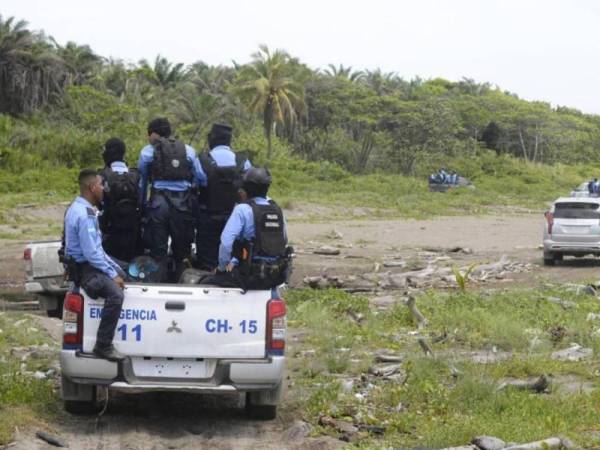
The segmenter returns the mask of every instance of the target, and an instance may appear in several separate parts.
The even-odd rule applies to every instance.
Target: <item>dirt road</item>
[[[374,264],[390,258],[413,258],[424,247],[462,247],[472,249],[470,253],[456,256],[457,262],[497,260],[502,254],[520,262],[535,263],[534,270],[514,277],[513,283],[530,285],[540,280],[567,281],[591,280],[600,278],[600,265],[593,259],[565,261],[561,266],[548,268],[541,266],[540,242],[542,221],[538,215],[516,216],[455,217],[426,220],[357,220],[342,222],[309,223],[291,220],[288,233],[298,251],[293,285],[300,286],[304,276],[327,273],[362,273],[372,270]],[[50,428],[74,449],[195,449],[200,448],[225,449],[336,448],[341,442],[331,438],[289,437],[289,429],[298,415],[284,404],[279,418],[271,422],[257,422],[246,419],[239,398],[226,399],[203,396],[148,394],[136,396],[117,396],[111,399],[107,413],[97,422],[94,417],[77,417],[65,415],[65,422],[50,424]],[[24,277],[22,271],[22,242],[0,241],[0,291],[21,291]],[[53,448],[34,437],[32,430],[20,430],[11,449],[38,449]],[[337,256],[317,256],[312,251],[324,245],[335,245],[342,253]],[[55,334],[60,327],[56,319],[40,319],[40,323]]]

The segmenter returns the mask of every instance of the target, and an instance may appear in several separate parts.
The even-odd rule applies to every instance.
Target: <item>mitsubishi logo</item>
[[[177,322],[173,320],[171,326],[167,329],[167,333],[175,332],[178,333],[182,333],[182,330],[177,326]]]

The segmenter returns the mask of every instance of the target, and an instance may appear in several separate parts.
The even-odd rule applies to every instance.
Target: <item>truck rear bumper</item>
[[[76,383],[106,385],[115,390],[131,392],[168,391],[219,393],[234,393],[238,391],[247,391],[272,389],[279,385],[283,379],[285,368],[285,356],[274,356],[266,359],[246,360],[239,362],[232,360],[218,360],[214,378],[199,382],[183,378],[163,380],[156,378],[150,380],[137,378],[130,369],[131,365],[123,364],[123,368],[119,369],[119,364],[98,358],[92,355],[82,353],[77,350],[62,349],[60,353],[61,374]]]

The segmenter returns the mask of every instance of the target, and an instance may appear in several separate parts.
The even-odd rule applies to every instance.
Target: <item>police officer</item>
[[[100,174],[103,180],[104,194],[102,205],[102,212],[99,219],[101,229],[103,236],[103,246],[107,254],[115,258],[125,261],[131,261],[138,252],[140,214],[139,201],[139,183],[140,179],[138,171],[134,169],[130,170],[125,162],[126,145],[120,138],[112,138],[106,141],[102,155],[105,165]]]
[[[210,151],[201,155],[199,159],[202,171],[206,176],[206,181],[200,185],[199,197],[198,201],[199,205],[196,217],[196,247],[197,263],[200,268],[211,270],[217,267],[220,236],[231,213],[236,203],[238,196],[239,183],[243,172],[251,167],[250,162],[233,152],[230,147],[232,138],[232,127],[224,124],[213,124],[208,136],[208,143]]]
[[[141,150],[138,166],[140,174],[140,200],[146,214],[143,240],[151,255],[164,267],[168,251],[168,241],[170,236],[172,254],[176,267],[176,279],[184,269],[183,260],[190,256],[194,230],[193,223],[191,189],[193,185],[206,183],[206,177],[201,168],[193,148],[172,137],[171,126],[167,118],[156,118],[149,123],[147,129],[149,144]],[[151,188],[149,201],[147,203],[147,191],[149,183]]]
[[[243,287],[250,289],[263,289],[272,288],[286,281],[289,270],[289,257],[290,251],[287,247],[287,237],[284,217],[281,209],[267,195],[272,177],[266,168],[251,168],[243,175],[241,196],[243,203],[236,205],[222,233],[219,251],[219,272],[225,272],[240,280]]]
[[[79,173],[79,179],[80,194],[68,209],[65,218],[65,258],[70,278],[92,298],[103,297],[105,302],[93,352],[98,356],[113,361],[118,361],[124,359],[123,355],[116,350],[112,344],[116,326],[121,312],[124,296],[123,292],[125,275],[121,267],[104,252],[96,209],[101,204],[103,197],[103,188],[102,179],[95,170],[85,169]]]

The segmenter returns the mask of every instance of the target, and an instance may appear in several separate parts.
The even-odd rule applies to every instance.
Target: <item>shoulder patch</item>
[[[96,213],[94,209],[89,207],[86,207],[86,211],[89,217],[90,216],[96,217]]]

